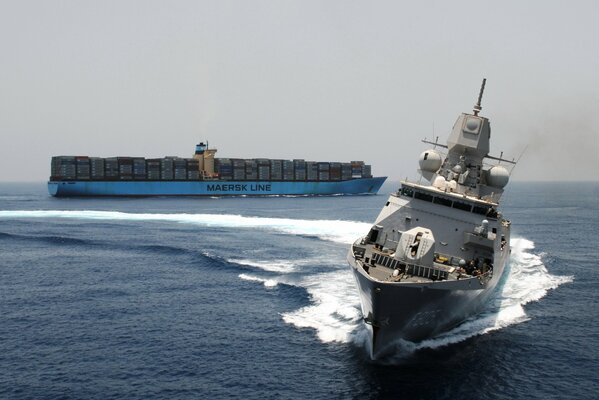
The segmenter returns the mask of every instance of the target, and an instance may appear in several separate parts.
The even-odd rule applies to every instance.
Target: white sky
[[[51,155],[135,156],[158,157],[168,155],[191,156],[196,142],[207,139],[220,157],[261,157],[335,161],[363,160],[373,165],[373,173],[391,178],[416,177],[418,155],[427,148],[419,139],[438,136],[443,143],[459,113],[471,111],[483,77],[488,78],[481,114],[492,119],[492,154],[515,158],[528,146],[513,178],[520,180],[598,180],[599,128],[599,3],[592,1],[494,1],[226,1],[0,1],[0,181],[44,181],[49,176]]]

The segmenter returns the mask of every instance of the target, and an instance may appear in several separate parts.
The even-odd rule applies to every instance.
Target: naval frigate
[[[516,161],[490,156],[490,120],[479,115],[486,79],[484,79],[472,114],[462,113],[456,121],[445,145],[424,139],[423,142],[434,146],[420,155],[419,164],[420,182],[404,180],[397,192],[392,193],[369,232],[352,244],[348,253],[348,260],[358,287],[363,318],[369,333],[371,359],[377,359],[393,351],[396,343],[401,340],[418,341],[433,337],[456,326],[479,311],[492,293],[503,273],[510,254],[510,223],[498,210],[499,201]]]

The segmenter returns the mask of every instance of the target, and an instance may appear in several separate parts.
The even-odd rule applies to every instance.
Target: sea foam
[[[511,241],[512,253],[505,281],[481,313],[471,318],[452,330],[434,338],[417,343],[402,341],[398,342],[398,351],[414,351],[425,348],[436,348],[460,342],[472,337],[485,334],[529,320],[524,307],[527,303],[540,300],[552,289],[574,280],[569,276],[556,276],[549,273],[543,263],[541,256],[533,253],[534,243],[528,239],[516,238]],[[354,343],[361,346],[367,346],[367,334],[361,319],[359,298],[353,277],[348,269],[305,276],[296,282],[280,282],[301,286],[309,293],[311,304],[303,308],[282,314],[282,320],[299,328],[313,328],[321,342],[333,342]],[[345,266],[345,259],[338,262]]]

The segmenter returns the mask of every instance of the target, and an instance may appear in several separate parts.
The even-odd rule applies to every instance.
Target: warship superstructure
[[[459,116],[445,145],[426,140],[433,148],[422,153],[419,160],[421,179],[419,183],[403,180],[397,192],[391,194],[368,234],[353,243],[347,256],[358,287],[363,317],[370,335],[370,355],[374,360],[393,350],[394,344],[401,340],[418,341],[433,337],[452,328],[480,310],[493,291],[502,275],[510,254],[510,223],[498,210],[499,201],[515,162],[489,155],[490,124],[488,119],[479,115],[486,80],[483,80],[478,99],[472,114],[464,113]]]

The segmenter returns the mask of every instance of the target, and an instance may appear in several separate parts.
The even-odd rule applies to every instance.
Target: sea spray
[[[548,291],[573,280],[571,276],[556,276],[549,273],[544,265],[540,256],[533,253],[534,243],[522,238],[515,238],[511,240],[512,253],[509,268],[505,271],[508,275],[481,313],[477,314],[455,328],[434,338],[416,343],[400,340],[396,345],[398,352],[404,353],[426,348],[437,348],[460,342],[472,337],[488,333],[529,320],[523,306],[532,301],[537,301],[546,295]],[[282,314],[283,321],[300,328],[313,328],[321,342],[351,342],[359,346],[367,346],[366,328],[361,317],[359,299],[355,290],[355,284],[349,272],[338,270],[330,273],[308,274],[296,282],[278,282],[303,287],[308,292],[312,304],[296,310]],[[340,265],[345,266],[345,260],[339,260]]]

